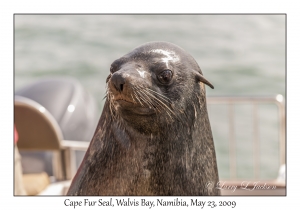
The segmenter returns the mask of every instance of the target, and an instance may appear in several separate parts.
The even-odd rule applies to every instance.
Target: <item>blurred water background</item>
[[[103,98],[105,94],[105,80],[108,74],[111,63],[137,46],[150,41],[166,41],[176,44],[190,53],[197,61],[207,79],[215,86],[214,90],[207,87],[207,96],[257,96],[282,94],[285,98],[285,15],[280,15],[15,15],[15,91],[30,83],[49,76],[65,76],[77,78],[83,85],[97,100],[100,114],[104,103]],[[267,105],[258,109],[261,115],[260,128],[261,178],[276,178],[279,167],[278,130],[278,123],[277,108],[271,105]],[[249,151],[252,135],[250,107],[244,106],[236,107],[237,114],[235,118],[236,128],[238,179],[251,178],[253,154]],[[208,108],[217,152],[219,172],[222,179],[229,178],[228,141],[226,111],[224,107],[214,105]]]

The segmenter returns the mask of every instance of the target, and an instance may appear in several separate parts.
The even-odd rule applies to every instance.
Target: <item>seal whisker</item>
[[[170,109],[168,105],[167,106],[164,102],[160,101],[163,100],[171,105],[172,105],[170,99],[164,96],[159,93],[148,88],[144,88],[141,86],[139,86],[139,89],[145,93],[149,96],[151,96],[161,108],[165,107],[166,108],[170,111],[172,115],[176,116],[176,114]],[[167,110],[165,110],[171,118],[172,119],[173,119]],[[158,95],[153,95],[153,93],[155,93]],[[152,93],[148,92],[151,91],[152,91]]]
[[[151,105],[154,110],[156,106],[155,105],[153,102],[145,92],[141,89],[139,90],[140,92],[144,97],[144,98],[147,97],[148,99],[149,100],[146,99]]]
[[[171,104],[171,102],[166,100],[167,99],[161,98],[157,97],[159,96],[153,95],[154,94],[150,92],[146,89],[144,90],[142,91],[144,91],[149,95],[154,98],[154,99],[159,101],[161,103],[166,104],[162,101],[160,100],[163,100],[168,103]]]
[[[176,116],[176,114],[164,103],[155,96],[149,92],[144,92],[145,90],[140,89],[140,91],[146,95],[147,95],[147,96],[150,100],[149,96],[153,99],[155,100],[156,104],[157,104],[156,109],[157,110],[160,112],[163,110],[165,110],[166,114],[167,113],[171,120],[175,119],[171,116],[173,115]],[[165,107],[167,109],[162,109]]]
[[[142,90],[147,93],[149,95],[151,95],[151,97],[155,98],[155,99],[160,101],[162,103],[167,102],[165,103],[171,104],[171,101],[169,101],[164,98],[159,97],[159,95],[155,95],[151,92],[148,92],[150,91],[146,89]]]
[[[167,106],[160,100],[155,96],[148,92],[144,90],[142,90],[140,91],[144,93],[142,94],[145,94],[149,99],[150,101],[151,99],[153,105],[155,102],[155,106],[154,104],[156,111],[157,109],[160,113],[163,110],[168,111],[163,108]]]
[[[163,107],[161,103],[164,103],[162,102],[156,98],[157,97],[148,92],[144,89],[140,88],[142,87],[140,85],[139,90],[144,96],[148,98],[149,103],[152,105],[153,109],[159,112],[160,113],[163,109]],[[154,99],[156,100],[153,100]]]
[[[139,102],[142,107],[144,107],[144,104],[142,103],[137,95],[138,94],[134,92],[133,91],[134,95]]]
[[[139,84],[139,88],[149,91],[150,91],[155,94],[159,97],[160,97],[165,100],[169,102],[171,102],[171,100],[167,97],[158,92],[146,87],[144,87],[140,85]]]
[[[162,105],[166,108],[175,116],[177,115],[164,103],[156,97],[155,96],[150,93],[147,94],[150,95],[151,94],[152,98],[156,100],[158,103]]]
[[[132,99],[135,104],[136,102],[134,99],[134,98],[132,94],[130,94]]]
[[[116,119],[115,112],[115,111],[112,100],[111,99],[111,94],[106,95],[108,96],[109,107],[111,115],[114,119]]]
[[[139,90],[141,91],[145,91],[143,92],[147,94],[148,95],[152,95],[150,96],[156,99],[161,98],[159,99],[163,100],[168,103],[171,104],[171,100],[165,96],[164,96],[157,92],[148,88],[144,87],[140,85],[139,86]],[[154,92],[156,94],[158,95],[153,95]],[[151,91],[152,93],[148,92]]]
[[[171,100],[167,97],[149,88],[144,88],[147,90],[152,92],[158,96],[159,97],[160,97],[165,100],[169,102],[171,102]]]
[[[151,105],[141,94],[140,90],[136,88],[136,94],[138,95],[142,102],[144,102],[144,104],[148,105],[148,106],[151,110]]]
[[[146,98],[142,96],[142,94],[138,89],[137,93],[139,96],[141,100],[145,102],[145,105],[146,103],[151,110],[153,108],[151,103],[146,99],[144,99]]]

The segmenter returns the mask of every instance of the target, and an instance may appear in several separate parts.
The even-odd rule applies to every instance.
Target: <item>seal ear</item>
[[[203,77],[203,75],[201,75],[198,71],[196,74],[196,78],[197,82],[202,82],[207,85],[211,87],[213,90],[214,88],[214,87],[208,80]]]

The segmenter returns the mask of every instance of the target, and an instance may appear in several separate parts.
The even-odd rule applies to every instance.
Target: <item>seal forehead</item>
[[[173,51],[168,51],[161,49],[154,49],[149,52],[152,52],[161,54],[165,56],[165,59],[172,60],[179,60],[179,58],[177,54]]]
[[[175,62],[179,60],[179,58],[177,54],[173,51],[168,51],[161,49],[152,49],[154,50],[150,50],[150,52],[158,53],[163,55],[166,56],[161,58],[162,60],[162,62],[166,63],[167,68],[168,67],[168,63],[169,61],[173,61]]]

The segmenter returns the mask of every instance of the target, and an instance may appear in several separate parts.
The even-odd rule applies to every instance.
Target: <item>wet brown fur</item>
[[[68,195],[196,195],[220,195],[219,189],[207,187],[209,183],[217,184],[218,180],[218,173],[213,139],[208,116],[206,104],[205,88],[202,82],[212,86],[203,76],[198,64],[187,52],[172,44],[164,42],[152,42],[140,46],[113,63],[107,81],[107,98],[96,131],[83,161],[77,173],[72,182]],[[173,76],[169,85],[161,84],[157,79],[160,69],[167,69],[163,63],[159,63],[160,53],[155,53],[154,49],[160,49],[175,53],[178,59],[169,62],[168,68],[172,70]],[[121,79],[125,78],[124,89],[116,86],[115,78],[118,74]],[[139,75],[136,69],[141,69],[145,71],[145,79]]]

